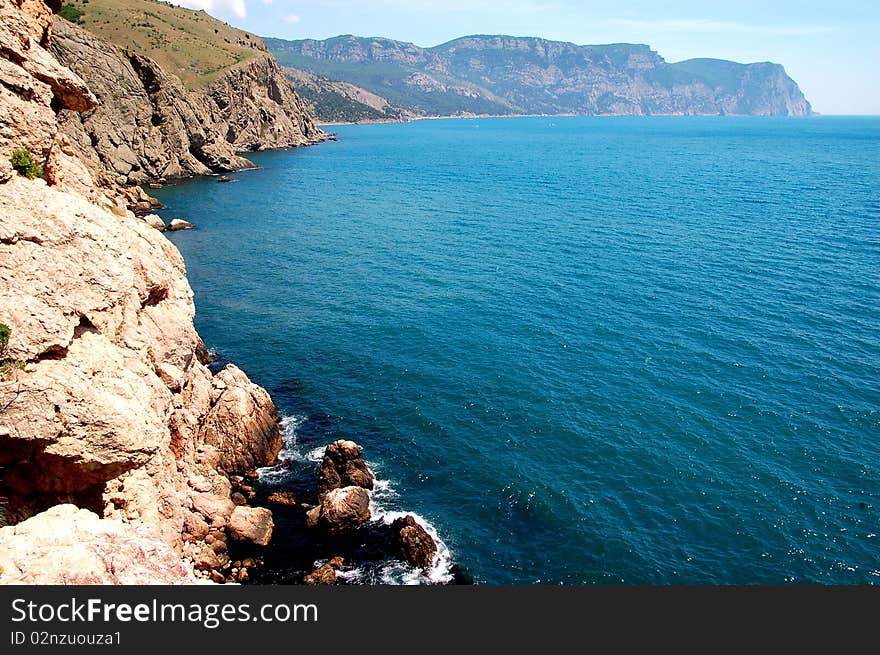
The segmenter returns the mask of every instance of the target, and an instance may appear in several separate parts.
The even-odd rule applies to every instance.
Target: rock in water
[[[320,474],[320,489],[322,494],[341,487],[354,486],[361,487],[372,491],[374,484],[374,477],[367,466],[363,459],[361,449],[355,442],[347,440],[338,440],[327,446],[323,459]]]
[[[413,566],[428,569],[437,551],[437,547],[434,540],[421,525],[420,526],[412,515],[407,515],[394,520],[391,525],[391,529],[395,546],[401,558]]]
[[[364,488],[356,486],[349,486],[329,491],[323,498],[321,504],[307,512],[307,526],[312,527],[320,527],[332,533],[338,533],[348,531],[356,528],[370,518],[369,504],[370,500],[369,492]]]
[[[177,218],[171,220],[169,224],[167,229],[171,231],[177,231],[187,229],[191,229],[196,227],[193,223]]]
[[[148,214],[141,219],[149,225],[154,228],[160,231],[160,232],[164,232],[166,228],[164,221],[158,215],[154,214]]]
[[[336,571],[342,568],[344,561],[342,557],[334,557],[327,563],[317,568],[311,573],[306,575],[303,580],[306,585],[323,585],[334,584],[337,580],[337,576]]]
[[[266,502],[272,504],[288,506],[296,506],[296,501],[295,496],[292,492],[284,491],[279,492],[274,492],[267,497]]]
[[[271,538],[274,526],[272,514],[270,510],[263,508],[254,508],[243,506],[236,506],[231,515],[227,527],[230,534],[233,538],[242,541],[249,541],[257,545],[264,546],[268,544]]]

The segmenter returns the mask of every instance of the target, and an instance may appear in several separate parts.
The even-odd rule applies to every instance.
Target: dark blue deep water
[[[236,174],[236,183],[194,180],[154,192],[169,206],[163,216],[191,219],[199,228],[169,236],[185,256],[197,307],[197,327],[208,345],[270,390],[286,422],[292,458],[314,470],[315,449],[340,436],[357,440],[382,479],[389,481],[386,504],[415,511],[437,528],[459,569],[479,583],[877,583],[880,574],[880,118],[817,118],[808,119],[570,118],[473,119],[336,127],[340,141],[306,149],[254,155],[262,169]]]

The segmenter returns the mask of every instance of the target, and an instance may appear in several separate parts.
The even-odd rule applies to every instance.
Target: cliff
[[[180,252],[160,233],[135,217],[112,187],[100,187],[62,129],[71,119],[65,112],[95,113],[98,100],[81,77],[61,65],[50,53],[52,14],[40,0],[0,0],[0,322],[12,328],[0,371],[0,497],[4,497],[0,535],[0,582],[58,582],[60,572],[34,553],[74,552],[89,559],[89,575],[68,580],[112,581],[121,561],[97,556],[121,548],[132,557],[156,555],[152,568],[131,566],[132,579],[177,582],[191,580],[193,573],[221,582],[229,575],[228,538],[248,538],[237,525],[255,525],[254,539],[265,541],[271,533],[271,514],[266,510],[234,506],[229,476],[272,462],[282,446],[277,414],[268,394],[232,364],[215,376],[205,365],[205,350],[193,326],[194,304]],[[42,170],[31,170],[34,180],[14,172],[10,164],[12,152],[27,147]],[[60,503],[71,503],[98,516],[59,510],[40,513]]]
[[[798,87],[779,64],[766,63],[744,64],[720,60],[700,59],[670,64],[645,44],[578,45],[536,38],[474,35],[428,49],[388,39],[342,36],[322,41],[265,39],[267,46],[283,65],[358,85],[385,98],[396,107],[424,115],[499,114],[658,115],[809,115],[812,109]]]
[[[314,123],[289,82],[269,54],[261,53],[223,72],[203,90],[187,90],[179,78],[143,54],[110,43],[62,19],[57,19],[51,51],[61,63],[77,73],[96,95],[100,106],[88,112],[62,111],[59,118],[63,130],[70,138],[78,155],[102,182],[123,185],[142,184],[158,180],[234,170],[253,166],[247,159],[236,154],[241,151],[310,145],[329,138]]]
[[[362,88],[346,82],[341,82],[322,77],[295,68],[285,67],[284,74],[295,83],[298,94],[303,100],[310,114],[320,121],[327,122],[396,121],[415,118],[415,114],[393,107],[388,100]]]

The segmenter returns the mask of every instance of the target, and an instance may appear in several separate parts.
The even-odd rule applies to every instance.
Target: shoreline
[[[765,115],[743,114],[690,114],[680,113],[660,114],[583,114],[571,113],[549,114],[494,114],[431,116],[420,116],[404,119],[369,119],[361,121],[340,121],[330,122],[316,121],[316,125],[320,128],[327,127],[353,125],[388,124],[398,124],[422,121],[451,120],[500,119],[541,118],[694,118],[760,118],[795,119],[840,116],[844,118],[848,115],[831,115],[814,112],[808,115]]]

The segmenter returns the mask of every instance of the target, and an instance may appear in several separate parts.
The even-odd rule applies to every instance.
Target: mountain
[[[77,24],[56,17],[51,52],[60,62],[80,76],[99,99],[98,108],[86,113],[61,111],[58,120],[80,159],[88,163],[95,177],[104,184],[137,185],[166,179],[234,170],[253,166],[240,152],[308,145],[330,138],[316,126],[307,108],[262,40],[202,13],[150,0],[74,0],[61,11]],[[135,196],[134,205],[144,199]]]
[[[349,83],[332,80],[298,69],[287,67],[284,70],[288,78],[292,81],[310,113],[323,122],[351,122],[407,120],[416,117],[411,112],[395,107],[386,99],[362,88]]]
[[[65,18],[76,18],[74,22],[104,40],[135,51],[153,60],[164,70],[177,76],[189,90],[205,86],[231,67],[249,60],[266,55],[267,49],[262,40],[212,17],[203,11],[193,11],[155,0],[67,0],[59,15]]]
[[[714,59],[696,59],[670,64],[645,44],[578,45],[537,38],[479,35],[463,37],[429,49],[384,38],[366,38],[348,35],[322,40],[263,39],[280,64],[353,84],[385,98],[391,105],[422,115],[504,114],[655,115],[810,115],[812,107],[781,65],[769,62],[746,64]]]

